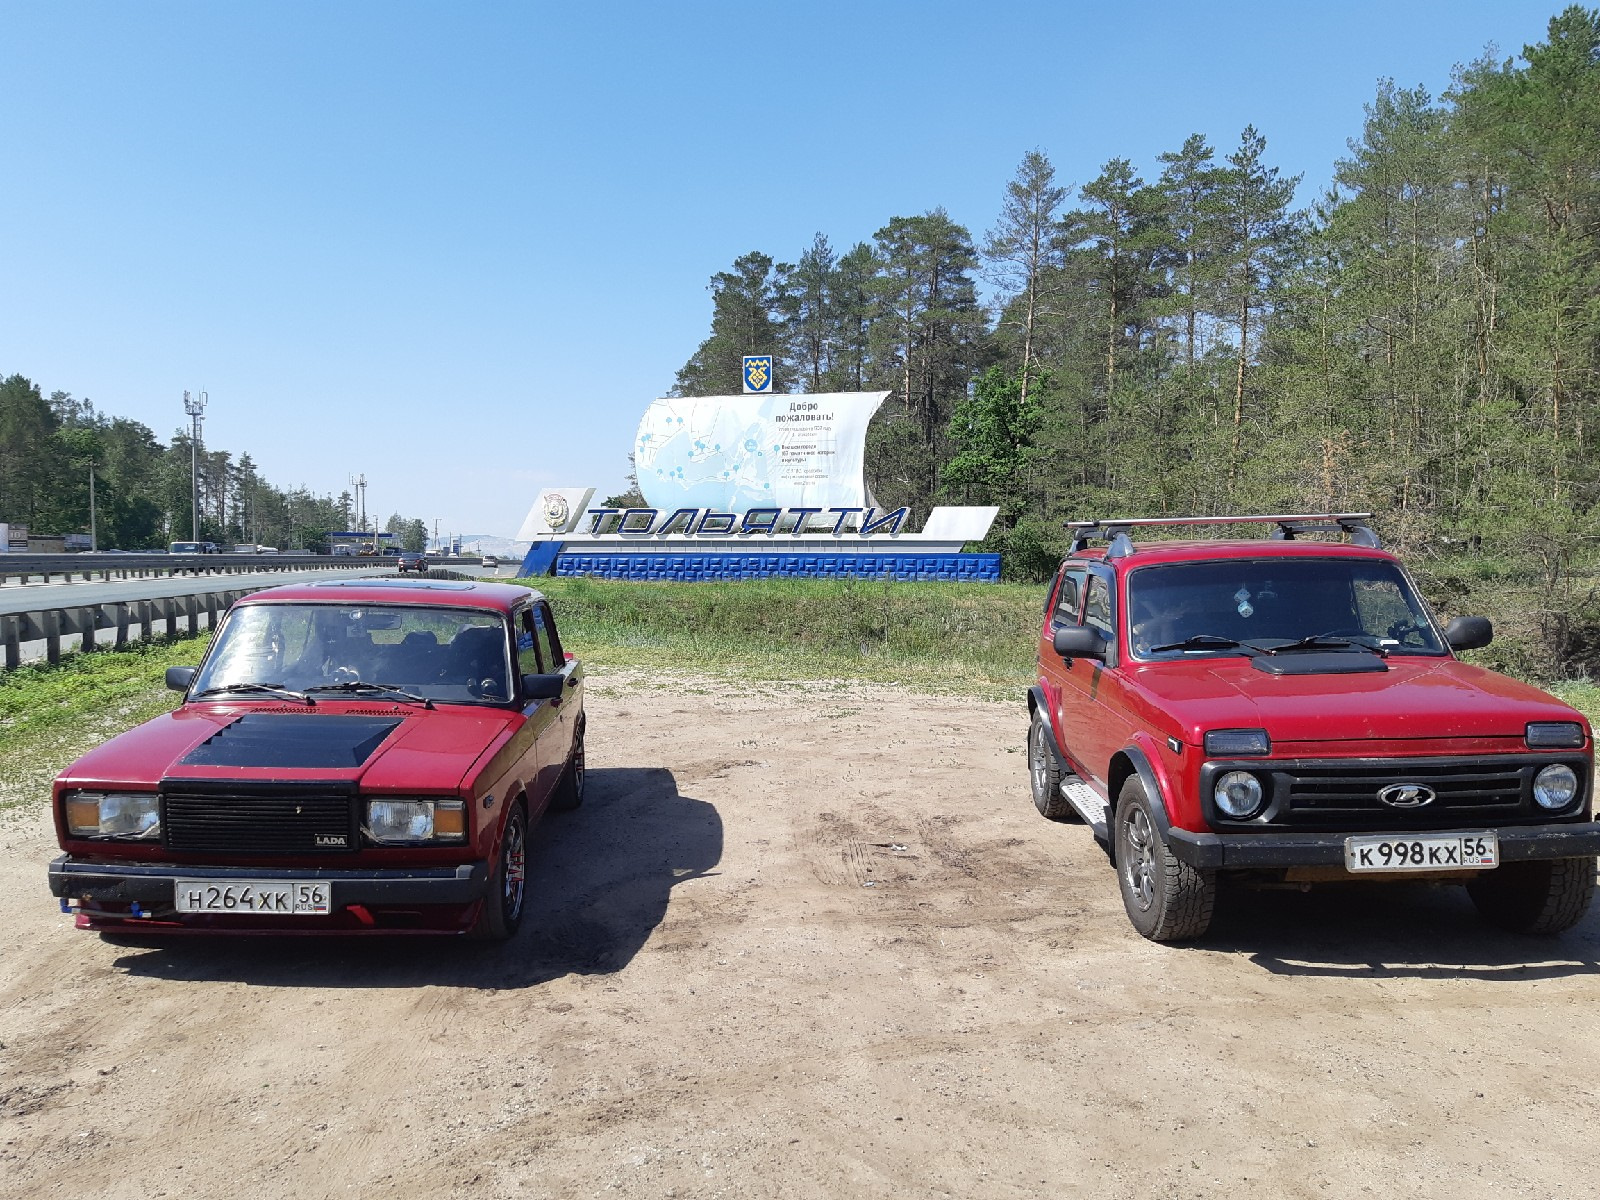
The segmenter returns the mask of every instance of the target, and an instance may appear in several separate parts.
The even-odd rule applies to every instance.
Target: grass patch
[[[72,760],[109,737],[172,708],[179,698],[163,686],[167,666],[195,664],[210,639],[208,633],[193,638],[161,639],[135,643],[122,650],[66,654],[57,664],[30,664],[0,673],[0,759],[9,764],[0,782],[0,810],[45,796],[50,779]]]
[[[1565,702],[1582,712],[1590,721],[1592,725],[1600,726],[1600,686],[1590,681],[1561,681],[1543,686]]]
[[[906,685],[933,691],[1014,697],[1033,682],[1043,589],[1035,585],[930,583],[852,579],[773,579],[697,584],[581,578],[523,580],[551,598],[565,646],[597,667],[667,669],[764,679],[845,679]]]

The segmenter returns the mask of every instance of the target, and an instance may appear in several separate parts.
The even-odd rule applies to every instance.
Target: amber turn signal
[[[74,834],[97,834],[100,830],[100,795],[95,793],[80,793],[69,793],[65,802],[68,830]]]
[[[434,836],[436,840],[461,841],[465,840],[466,830],[465,803],[460,800],[436,802],[434,810]]]

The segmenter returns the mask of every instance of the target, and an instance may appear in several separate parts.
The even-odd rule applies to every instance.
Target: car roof
[[[1156,563],[1163,563],[1255,558],[1359,558],[1398,562],[1394,555],[1384,550],[1344,543],[1311,540],[1259,538],[1235,540],[1181,540],[1142,542],[1136,544],[1132,552],[1114,558],[1105,545],[1087,548],[1072,554],[1068,561],[1106,561],[1124,571]]]
[[[358,579],[325,579],[270,588],[243,597],[239,603],[267,603],[400,604],[477,608],[508,612],[518,603],[529,598],[543,599],[542,592],[508,583],[487,583],[468,580],[405,579],[391,577],[367,577]]]

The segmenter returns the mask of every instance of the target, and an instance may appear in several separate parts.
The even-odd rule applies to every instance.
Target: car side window
[[[1057,592],[1056,603],[1051,615],[1051,623],[1056,626],[1077,624],[1084,576],[1083,569],[1069,569],[1064,572]]]
[[[1109,640],[1114,637],[1114,627],[1110,594],[1106,579],[1097,575],[1090,577],[1084,613],[1084,624],[1099,631]]]
[[[540,674],[545,672],[540,660],[540,645],[534,610],[525,608],[517,616],[517,629],[518,667],[519,674]]]
[[[541,657],[545,664],[545,671],[553,673],[560,670],[564,664],[559,645],[554,641],[554,626],[549,614],[547,605],[542,602],[533,607],[532,617],[535,634]]]

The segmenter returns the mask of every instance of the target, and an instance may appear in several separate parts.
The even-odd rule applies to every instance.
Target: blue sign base
[[[694,581],[787,577],[841,577],[972,582],[998,582],[1000,578],[1000,555],[996,553],[922,554],[779,554],[563,553],[554,559],[555,576],[591,576],[622,579]]]
[[[519,574],[523,577],[536,577],[549,575],[553,573],[552,569],[562,550],[562,543],[550,541],[533,542],[523,561]]]

